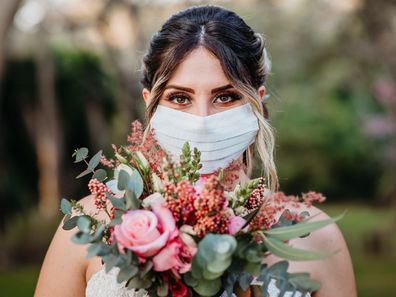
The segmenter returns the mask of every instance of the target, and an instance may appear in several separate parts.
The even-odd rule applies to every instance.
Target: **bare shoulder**
[[[299,238],[291,241],[290,244],[295,247],[307,250],[324,251],[337,251],[334,255],[321,260],[298,262],[291,262],[291,270],[308,271],[311,273],[312,278],[321,282],[321,288],[314,296],[318,297],[343,296],[353,297],[357,296],[353,268],[349,251],[343,235],[336,223],[333,223],[311,233],[306,238]],[[302,203],[297,208],[290,206],[290,210],[299,211],[308,211],[312,217],[311,221],[316,221],[330,219],[329,215],[319,208],[312,206],[309,207]]]
[[[85,296],[86,278],[86,271],[88,264],[88,259],[86,259],[86,246],[76,244],[71,241],[71,237],[75,233],[75,229],[71,230],[63,230],[63,222],[61,221],[53,237],[47,252],[41,269],[34,296],[38,297],[51,296]],[[79,202],[87,212],[95,212],[94,197],[90,195],[80,200]]]

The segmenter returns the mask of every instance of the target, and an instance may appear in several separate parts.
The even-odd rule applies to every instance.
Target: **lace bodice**
[[[114,268],[107,273],[105,272],[104,267],[100,270],[91,276],[87,284],[86,291],[86,297],[135,297],[135,293],[134,290],[129,290],[124,287],[125,283],[118,284],[116,278],[118,268]],[[269,285],[268,290],[268,297],[278,297],[279,289],[275,285],[275,280],[272,280]],[[297,293],[293,296],[291,292],[285,293],[285,297],[303,297],[301,293]],[[306,297],[312,296],[308,293],[303,296]],[[227,294],[224,293],[221,297],[227,297]],[[148,297],[148,295],[143,296]]]

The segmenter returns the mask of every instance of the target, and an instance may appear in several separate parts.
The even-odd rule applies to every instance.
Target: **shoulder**
[[[323,259],[314,261],[291,262],[291,269],[303,271],[305,270],[310,272],[313,279],[318,280],[321,284],[321,288],[314,296],[326,297],[329,296],[356,296],[356,289],[352,263],[349,251],[343,235],[336,223],[332,223],[320,229],[310,233],[308,237],[291,240],[290,244],[294,247],[307,250],[336,252],[333,255]],[[329,215],[319,208],[312,206],[309,207],[302,203],[300,203],[297,208],[290,205],[290,210],[299,212],[308,211],[312,217],[311,221],[317,221],[329,219]]]
[[[41,269],[35,292],[35,296],[83,296],[85,293],[85,288],[86,272],[89,262],[86,256],[86,246],[73,243],[71,240],[72,235],[76,233],[76,229],[68,230],[63,230],[63,218],[62,218],[49,246]],[[91,195],[79,200],[79,204],[83,206],[88,213],[93,213],[95,210],[95,198]]]

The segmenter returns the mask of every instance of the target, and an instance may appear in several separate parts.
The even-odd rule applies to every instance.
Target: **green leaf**
[[[71,241],[77,244],[88,244],[90,241],[90,235],[87,233],[86,233],[79,231],[79,232],[73,235],[71,239],[73,240]]]
[[[77,221],[79,217],[80,216],[74,216],[66,220],[64,220],[64,223],[62,228],[65,230],[70,230],[76,227],[77,225]]]
[[[118,256],[113,254],[108,254],[102,258],[105,264],[105,272],[107,273],[117,264],[118,260]]]
[[[120,191],[122,191],[126,189],[131,178],[127,171],[121,169],[118,175],[118,182],[117,186]]]
[[[144,185],[142,177],[136,169],[133,169],[132,175],[130,177],[129,181],[127,185],[127,189],[133,191],[136,197],[139,198],[143,192]]]
[[[279,261],[274,264],[268,268],[268,272],[274,275],[281,275],[282,273],[286,273],[289,266],[289,265],[288,261],[286,261],[282,260],[284,261]]]
[[[128,281],[128,288],[145,289],[151,286],[152,282],[151,280],[147,279],[142,279],[136,276],[134,277]]]
[[[93,156],[90,160],[88,164],[88,168],[92,170],[93,170],[99,165],[102,155],[102,150],[101,150]]]
[[[291,284],[301,291],[313,292],[319,290],[320,286],[321,286],[319,282],[311,279],[309,273],[291,273],[293,274],[289,274],[289,283]]]
[[[242,272],[241,276],[239,278],[239,284],[243,291],[246,291],[249,287],[249,286],[253,279],[253,276],[251,274],[244,272]]]
[[[183,275],[185,276],[183,277],[186,284],[191,287],[194,287],[198,285],[198,280],[192,276],[191,272],[189,272]]]
[[[120,283],[129,279],[135,276],[138,272],[138,267],[134,265],[124,265],[120,270],[117,276],[117,282]]]
[[[91,232],[90,231],[91,225],[91,221],[88,216],[84,215],[82,216],[80,216],[77,221],[77,225],[80,230],[81,231],[87,233]]]
[[[311,222],[307,222],[303,221],[290,226],[280,227],[274,228],[263,232],[268,237],[275,238],[282,241],[285,240],[289,240],[306,234],[326,226],[330,224],[335,222],[340,219],[344,216],[345,212],[344,213],[334,218],[319,221]]]
[[[96,230],[94,234],[91,238],[91,242],[98,241],[96,240],[101,240],[102,235],[106,228],[105,226],[100,224],[101,225],[98,225]]]
[[[246,221],[242,228],[241,229],[245,228],[254,218],[258,213],[261,207],[261,205],[259,206],[254,210],[243,217]]]
[[[326,257],[330,256],[336,253],[338,251],[329,252],[311,251],[294,248],[277,239],[269,237],[265,237],[264,242],[265,245],[268,249],[272,253],[277,256],[285,259],[298,261],[315,260],[322,259]]]
[[[114,208],[122,210],[126,210],[125,199],[126,198],[116,198],[108,194],[106,195],[108,200],[109,199],[112,204]]]
[[[75,163],[81,162],[83,160],[87,158],[89,152],[87,148],[83,147],[83,148],[78,149],[73,153],[72,157],[76,156],[75,157]]]
[[[158,286],[157,289],[157,295],[160,297],[166,297],[168,294],[168,284],[164,282],[164,283]]]
[[[88,169],[85,170],[76,177],[76,179],[80,178],[89,174],[92,173],[92,170],[88,168]]]
[[[62,198],[61,203],[61,210],[65,215],[67,214],[71,214],[72,212],[72,207],[70,201],[66,200],[68,199]]]
[[[193,287],[194,291],[201,295],[202,296],[212,296],[219,292],[222,286],[221,280],[219,277],[218,279],[212,280],[208,280],[202,279],[198,280],[198,282],[197,286]]]
[[[92,243],[94,244],[90,244],[87,250],[87,254],[86,257],[87,259],[91,258],[95,256],[100,252],[102,247],[102,243]]]
[[[126,209],[131,210],[135,210],[140,208],[141,201],[137,198],[134,192],[130,190],[126,190],[125,195],[126,193]]]
[[[95,178],[102,182],[107,178],[107,174],[105,170],[103,169],[99,169],[97,170],[96,170],[92,177],[93,180]]]

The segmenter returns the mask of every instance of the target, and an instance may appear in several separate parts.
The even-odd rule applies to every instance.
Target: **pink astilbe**
[[[88,187],[90,191],[92,195],[93,194],[95,198],[95,205],[97,209],[106,209],[107,203],[107,198],[106,193],[111,194],[113,193],[108,189],[106,185],[98,180],[99,179],[94,178],[89,181],[88,186]]]
[[[193,223],[195,220],[195,213],[194,202],[196,198],[196,190],[187,180],[183,179],[175,185],[171,183],[164,183],[165,199],[167,208],[170,209],[176,221],[182,220],[182,223]]]
[[[224,175],[222,180],[220,182],[222,186],[223,186],[225,191],[233,191],[235,187],[235,182],[239,180],[241,170],[245,170],[246,168],[245,164],[239,159],[235,159],[225,168],[223,170]],[[219,169],[212,173],[213,174],[217,176],[220,174],[220,169]]]
[[[110,168],[114,168],[115,166],[115,161],[112,159],[108,159],[106,156],[102,155],[101,158],[100,163],[104,166]]]
[[[197,236],[202,237],[210,232],[223,234],[228,232],[228,223],[229,215],[226,211],[227,200],[224,195],[224,189],[215,175],[210,175],[199,196],[195,201],[194,206],[196,210],[195,216],[196,215],[197,222],[194,227],[194,230]]]
[[[309,207],[311,206],[313,202],[317,202],[321,203],[325,201],[327,199],[321,193],[313,192],[315,191],[310,191],[310,192],[302,194],[302,199],[305,205],[306,205]]]
[[[162,179],[161,167],[162,159],[166,154],[164,150],[160,146],[158,142],[154,136],[154,130],[152,129],[149,130],[145,138],[144,137],[144,132],[142,124],[136,119],[131,125],[131,132],[128,136],[128,144],[127,149],[132,152],[140,151],[149,163],[150,171],[154,172]],[[135,163],[132,159],[130,163]],[[131,165],[136,166],[136,163]]]
[[[311,207],[313,202],[322,202],[326,199],[322,194],[314,192],[303,193],[302,197],[291,195],[287,195],[282,192],[277,192],[269,194],[266,198],[264,202],[261,207],[258,213],[248,226],[251,231],[262,230],[262,229],[269,230],[271,226],[277,223],[279,214],[282,213],[283,217],[288,220],[296,221],[300,221],[305,218],[297,212],[293,212],[286,208],[290,207],[298,209],[302,206],[301,202],[303,202],[307,207]]]

